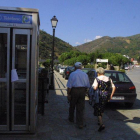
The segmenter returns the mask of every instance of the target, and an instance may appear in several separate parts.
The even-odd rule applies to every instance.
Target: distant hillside
[[[131,57],[135,57],[135,58],[140,55],[140,34],[137,34],[137,35],[126,37],[113,37],[113,38],[106,36],[103,37],[87,43],[80,45],[76,47],[80,52],[84,52],[89,53],[93,52],[97,50],[100,50],[98,51],[102,53],[104,52],[119,53],[123,55],[127,55]]]
[[[44,31],[40,30],[39,43],[39,56],[41,59],[45,59],[50,58],[50,55],[52,51],[53,40],[53,36],[50,35]],[[54,50],[55,58],[56,58],[60,55],[65,52],[67,52],[71,50],[75,50],[77,49],[71,46],[71,45],[56,37],[55,38],[55,43]]]

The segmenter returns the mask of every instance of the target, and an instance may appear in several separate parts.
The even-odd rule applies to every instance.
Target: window
[[[118,73],[119,81],[122,82],[131,82],[127,76],[123,73]]]

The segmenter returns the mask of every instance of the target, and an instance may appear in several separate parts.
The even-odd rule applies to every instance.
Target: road
[[[137,97],[137,99],[134,105],[134,108],[139,107],[140,109],[140,101],[139,103],[140,99],[140,67],[138,68],[134,68],[133,70],[127,71],[127,74],[129,77],[133,82],[136,87]]]

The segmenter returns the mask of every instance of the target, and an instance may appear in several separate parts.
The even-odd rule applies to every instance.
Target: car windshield
[[[74,67],[68,67],[69,70],[74,71]]]
[[[127,83],[131,82],[127,75],[124,73],[110,72],[105,72],[105,75],[111,78],[114,83],[120,83],[124,82]]]
[[[86,73],[90,70],[87,69],[83,69],[81,70]]]
[[[125,65],[125,67],[128,67],[128,65]]]

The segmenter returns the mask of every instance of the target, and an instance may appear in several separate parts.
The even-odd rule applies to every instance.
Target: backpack
[[[98,83],[98,89],[99,95],[108,95],[108,91],[110,87],[111,83],[110,79],[109,77],[109,81],[106,82],[102,80],[99,80],[97,77],[96,79]]]

